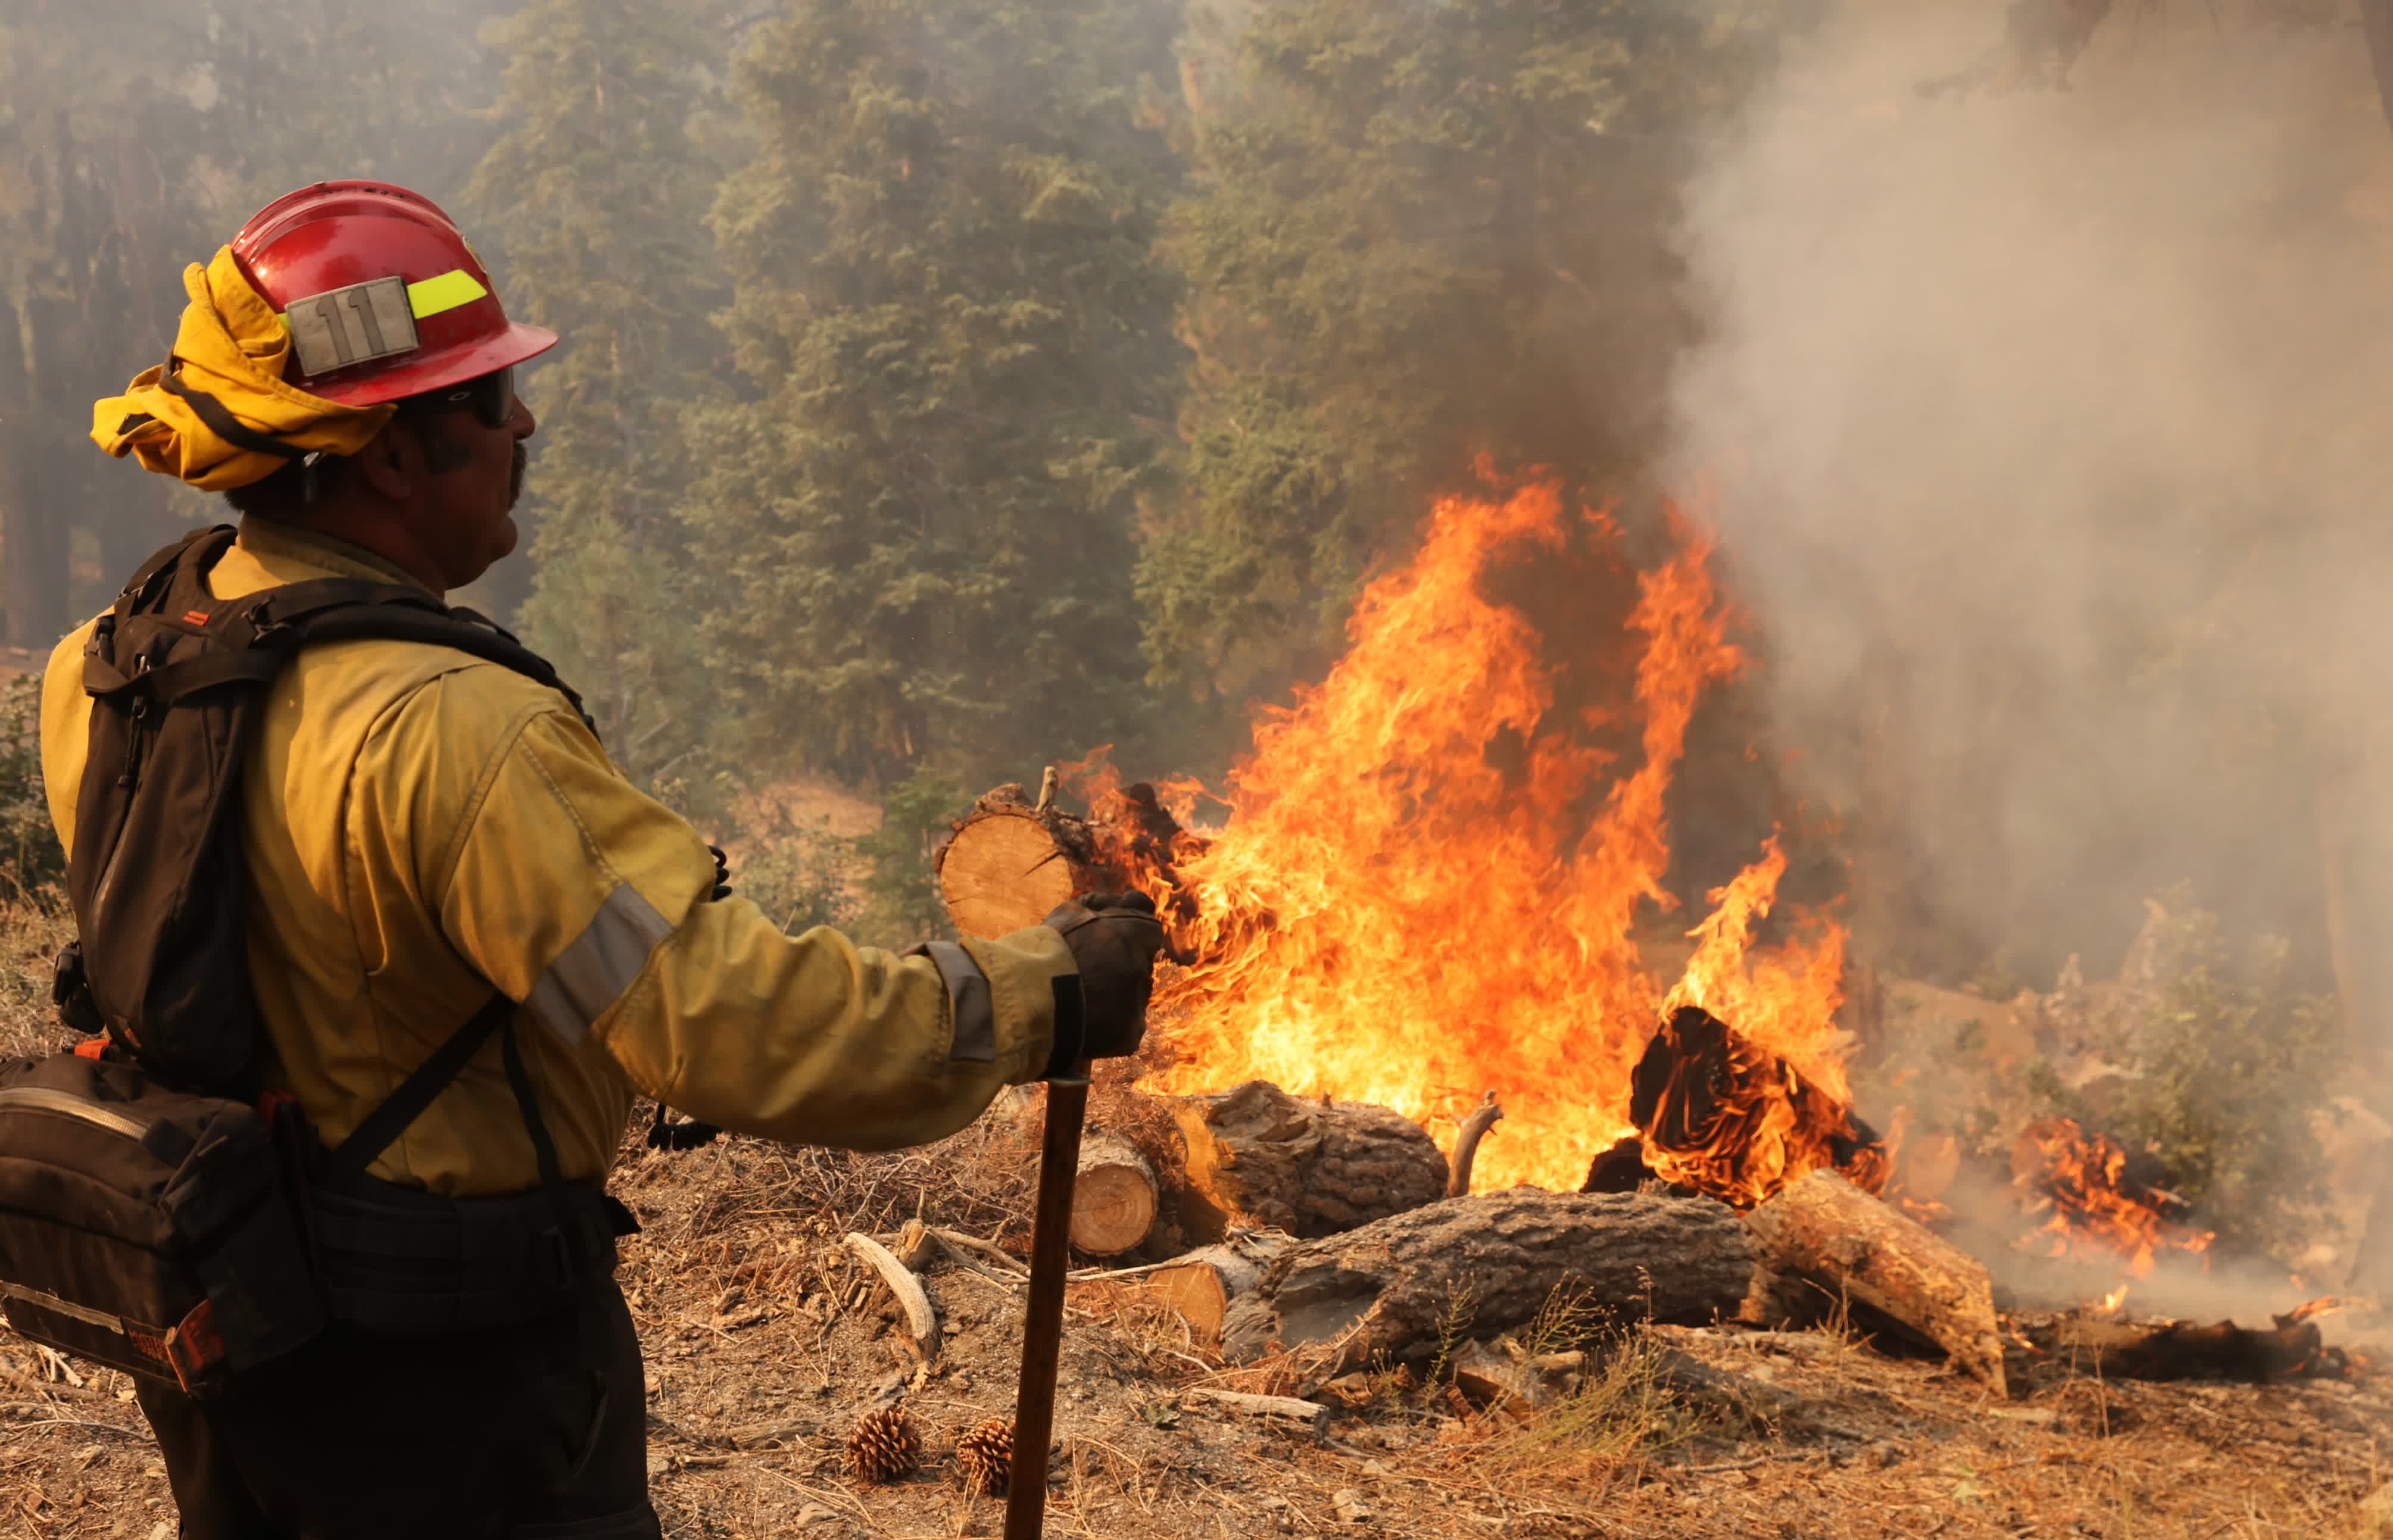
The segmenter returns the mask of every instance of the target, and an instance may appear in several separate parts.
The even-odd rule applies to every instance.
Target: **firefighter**
[[[1013,934],[887,954],[822,928],[793,938],[719,884],[715,856],[692,827],[625,781],[569,698],[514,670],[422,643],[365,639],[308,646],[279,675],[240,780],[249,966],[266,1047],[259,1079],[293,1099],[329,1148],[496,994],[513,1004],[512,1048],[537,1103],[521,1103],[499,1052],[479,1051],[367,1170],[422,1211],[541,1189],[543,1171],[586,1188],[603,1183],[638,1096],[738,1131],[795,1142],[883,1150],[943,1138],[974,1119],[1001,1088],[1137,1046],[1161,930],[1141,902],[1092,898]],[[489,274],[455,225],[428,200],[394,185],[321,182],[276,200],[185,281],[190,299],[169,359],[96,408],[94,437],[106,451],[224,497],[241,516],[238,538],[208,576],[218,599],[336,575],[447,594],[510,553],[533,416],[514,392],[514,372],[558,339],[505,317]],[[391,1334],[345,1325],[205,1402],[145,1380],[138,1388],[190,1540],[267,1536],[659,1536],[646,1488],[644,1374],[608,1246],[564,1311],[504,1331]],[[91,707],[81,665],[89,625],[59,644],[45,684],[42,752],[52,817],[72,850]]]

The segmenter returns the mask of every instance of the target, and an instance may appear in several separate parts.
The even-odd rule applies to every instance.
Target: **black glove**
[[[1167,939],[1153,900],[1144,894],[1084,895],[1059,906],[1041,921],[1063,935],[1078,968],[1079,1020],[1070,1020],[1069,991],[1059,987],[1054,1051],[1047,1068],[1047,1078],[1067,1071],[1083,1059],[1128,1056],[1139,1048],[1145,1027],[1145,1012],[1152,990],[1154,960],[1167,948]]]

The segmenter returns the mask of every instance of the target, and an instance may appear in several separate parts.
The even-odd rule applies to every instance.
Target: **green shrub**
[[[2158,1155],[2205,1225],[2217,1231],[2221,1250],[2290,1255],[2311,1235],[2325,1166],[2311,1118],[2338,1083],[2338,1035],[2333,1001],[2293,987],[2285,943],[2267,938],[2254,945],[2240,967],[2215,915],[2194,910],[2171,921],[2164,943],[2162,981],[2157,997],[2130,1025],[2128,1051],[2138,1074],[2110,1125],[2123,1142]]]
[[[41,771],[39,735],[40,679],[28,674],[0,682],[0,898],[32,899],[64,881],[65,858],[51,824]]]

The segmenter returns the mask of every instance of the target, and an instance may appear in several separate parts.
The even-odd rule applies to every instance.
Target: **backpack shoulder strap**
[[[397,640],[453,648],[497,664],[562,694],[587,725],[591,722],[579,695],[562,680],[552,664],[504,630],[469,608],[446,607],[428,594],[407,586],[345,579],[316,580],[273,591],[249,612],[257,629],[253,646],[281,652],[320,643],[354,640]]]
[[[327,1181],[337,1186],[355,1180],[410,1126],[459,1074],[487,1042],[511,1019],[517,1004],[503,993],[497,993],[463,1024],[423,1062],[327,1155],[320,1171]]]

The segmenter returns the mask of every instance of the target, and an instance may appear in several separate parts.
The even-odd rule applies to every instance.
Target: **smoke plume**
[[[2003,54],[2004,7],[1956,0],[1845,0],[1803,39],[1688,187],[1681,241],[1705,333],[1674,384],[1676,471],[1720,487],[1718,516],[1766,644],[1776,724],[1815,798],[1843,810],[1859,861],[1861,940],[1915,966],[1959,965],[2007,942],[2040,969],[2083,948],[2088,973],[2105,972],[2141,918],[2140,896],[2182,881],[2240,927],[2324,937],[2330,888],[2387,864],[2393,830],[2371,796],[2393,624],[2393,149],[2350,6],[2250,0],[2115,7],[2056,90],[2053,64]],[[2346,955],[2384,949],[2372,933]]]

